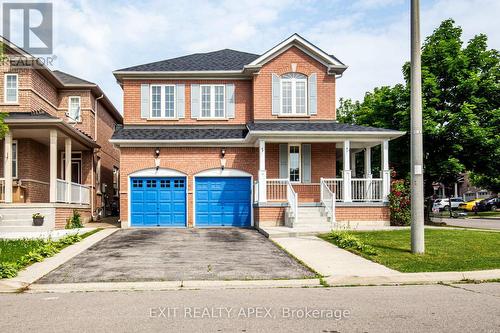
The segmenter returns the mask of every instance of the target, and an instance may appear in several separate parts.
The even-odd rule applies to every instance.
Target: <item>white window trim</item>
[[[299,144],[293,143],[295,144],[288,144],[287,159],[288,181],[289,179],[290,181],[290,182],[295,184],[300,183],[301,183],[302,178],[301,173],[302,175],[302,169],[301,162],[302,164],[301,157],[301,146],[300,142]],[[298,162],[299,172],[299,180],[297,181],[291,181],[290,178],[290,147],[291,147],[294,146],[299,147],[299,153],[298,151],[299,158]]]
[[[221,119],[227,119],[226,114],[226,88],[224,84],[204,84],[200,86],[200,94],[199,98],[200,104],[199,119],[209,120],[212,119],[220,120]],[[215,87],[222,87],[223,93],[223,116],[215,116]],[[206,86],[210,87],[210,116],[203,116],[203,104],[202,97],[203,87],[208,87]]]
[[[304,77],[306,78],[300,79],[295,78],[285,79],[281,77],[280,78],[280,116],[297,117],[305,117],[309,116],[308,109],[308,87],[307,76]],[[287,81],[292,83],[291,91],[292,93],[291,100],[292,98],[292,108],[291,113],[283,113],[283,81]],[[296,98],[296,82],[305,82],[305,113],[297,113]],[[285,75],[289,73],[283,74]]]
[[[12,140],[12,146],[16,145],[16,152],[15,156],[13,155],[11,151],[12,159],[13,162],[15,159],[15,177],[11,177],[14,179],[19,179],[18,169],[19,160],[18,162],[19,150],[18,140]],[[14,172],[14,167],[13,170]]]
[[[81,156],[77,157],[71,157],[71,161],[72,163],[75,161],[80,163],[80,169],[79,167],[80,172],[79,176],[80,182],[79,184],[83,184],[83,165],[82,152],[80,151],[72,151],[72,155],[74,154],[78,154]],[[61,169],[60,167],[61,173],[61,179],[65,180],[65,153],[63,150],[61,153]]]
[[[176,86],[175,84],[150,84],[150,95],[149,119],[156,120],[173,120],[177,119],[177,115]],[[174,115],[170,117],[165,116],[166,111],[165,102],[165,87],[173,87],[174,91],[173,93],[174,97]],[[160,87],[160,112],[161,116],[159,117],[153,116],[153,87]]]
[[[4,102],[10,104],[18,104],[19,102],[19,77],[17,73],[5,73],[4,78]],[[14,101],[8,101],[7,98],[7,78],[10,76],[15,76],[16,78],[16,100]]]
[[[81,101],[81,97],[79,96],[69,96],[68,99],[68,113],[67,115],[70,120],[70,121],[77,122],[82,122],[82,114]],[[73,99],[78,99],[79,109],[79,111],[77,119],[75,119],[71,118],[71,100]]]

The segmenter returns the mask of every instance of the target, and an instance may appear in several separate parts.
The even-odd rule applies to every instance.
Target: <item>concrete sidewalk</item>
[[[400,273],[399,272],[358,256],[340,248],[315,236],[301,236],[297,237],[284,237],[274,238],[273,241],[320,274],[324,276],[388,276]]]

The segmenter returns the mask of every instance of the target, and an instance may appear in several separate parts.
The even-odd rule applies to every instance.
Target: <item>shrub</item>
[[[34,213],[32,216],[33,219],[41,218],[45,218],[43,217],[45,216],[40,213]]]
[[[83,228],[83,226],[80,213],[75,209],[74,211],[73,209],[73,215],[67,219],[67,222],[65,227],[66,229]]]
[[[16,276],[19,269],[18,264],[14,263],[6,262],[2,263],[0,263],[0,278],[11,278]]]
[[[388,197],[389,200],[390,218],[391,225],[397,226],[401,226],[410,225],[411,219],[410,192],[409,184],[403,180],[394,180],[391,185],[391,191]]]
[[[340,248],[353,250],[357,252],[363,253],[369,255],[376,255],[377,253],[375,249],[371,246],[363,243],[359,238],[348,232],[344,231],[333,231],[327,235],[326,238],[331,241]]]

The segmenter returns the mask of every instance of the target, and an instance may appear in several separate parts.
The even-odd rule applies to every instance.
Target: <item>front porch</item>
[[[19,230],[31,226],[31,214],[40,213],[46,217],[44,222],[45,228],[51,229],[64,227],[65,219],[72,214],[73,209],[80,211],[84,219],[90,219],[91,212],[93,169],[92,156],[95,145],[89,138],[82,137],[83,133],[76,133],[76,129],[68,128],[68,124],[44,124],[39,120],[38,124],[13,122],[10,118],[9,131],[6,135],[0,148],[0,152],[3,158],[0,162],[0,226],[4,232],[6,228]]]
[[[388,224],[389,218],[387,204],[387,199],[390,189],[389,148],[389,139],[359,140],[354,139],[332,140],[325,142],[317,142],[296,138],[284,143],[275,139],[268,140],[262,139],[258,140],[259,150],[259,170],[258,179],[254,185],[254,203],[258,225],[283,225],[291,227],[299,227],[305,223],[317,222],[324,226],[329,226],[333,223],[343,223],[367,226],[383,226]],[[380,150],[380,164],[373,168],[372,163],[374,150]],[[271,221],[279,221],[277,224]]]

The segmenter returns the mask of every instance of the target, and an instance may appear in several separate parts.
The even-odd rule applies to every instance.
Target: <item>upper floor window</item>
[[[7,103],[17,103],[18,101],[18,75],[16,74],[5,74],[4,79],[4,101]]]
[[[281,76],[281,114],[286,115],[303,115],[307,114],[307,78],[305,75],[297,73],[289,73]]]
[[[151,105],[150,118],[175,118],[176,115],[175,110],[175,85],[151,85]]]
[[[68,115],[71,120],[76,121],[80,121],[81,113],[81,100],[79,96],[70,96],[68,102],[69,103],[68,108]]]
[[[200,85],[201,103],[201,118],[225,118],[225,85]]]

